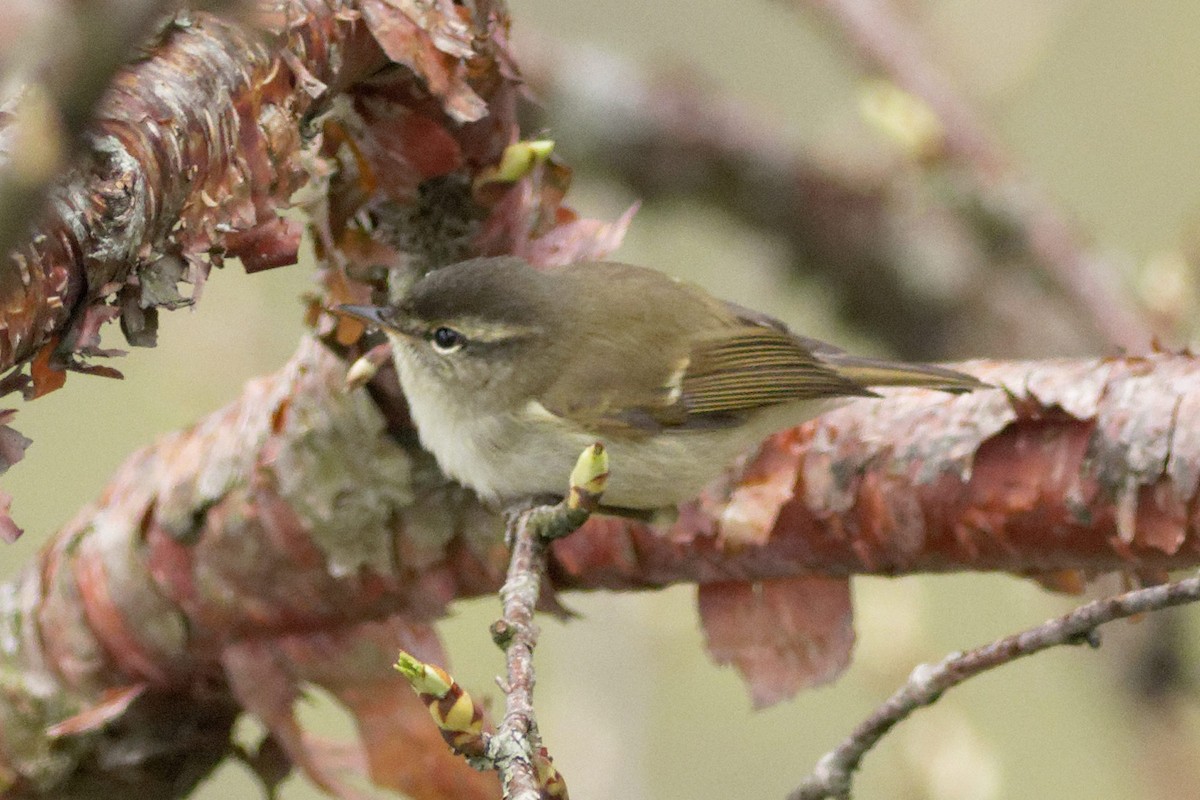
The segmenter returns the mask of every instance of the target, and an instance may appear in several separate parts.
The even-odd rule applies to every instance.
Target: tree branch
[[[538,39],[523,47],[522,66],[541,103],[522,110],[527,130],[556,130],[576,167],[594,170],[608,180],[619,180],[648,205],[673,200],[706,204],[781,241],[796,273],[817,276],[830,290],[846,322],[883,339],[901,356],[918,360],[949,360],[974,352],[1014,358],[1047,353],[1092,353],[1109,343],[1094,322],[1079,315],[1073,300],[1047,290],[1040,258],[1019,235],[997,240],[997,226],[981,224],[980,215],[963,211],[989,205],[974,180],[946,180],[899,159],[880,169],[800,153],[770,120],[683,70],[645,71],[617,57]],[[1056,321],[1033,329],[1025,323],[1031,318]]]
[[[334,41],[349,40],[358,27],[337,24],[331,7],[316,2],[308,25],[269,33],[200,13],[187,25],[170,26],[150,58],[122,70],[98,111],[79,164],[55,190],[47,213],[36,223],[33,235],[0,265],[0,371],[17,366],[50,343],[60,370],[72,354],[96,355],[96,332],[101,320],[120,314],[134,344],[153,341],[153,308],[186,302],[174,288],[180,280],[201,281],[222,252],[236,254],[226,241],[226,234],[278,223],[274,212],[305,177],[298,121],[314,104],[307,87],[284,63],[286,57],[316,80],[338,79],[330,65],[311,58],[305,66],[306,46],[335,47]],[[37,394],[54,388],[44,371],[35,375]],[[118,291],[125,295],[115,306],[106,306],[105,300]],[[18,385],[11,375],[5,390]]]
[[[258,749],[264,762],[296,766],[329,791],[353,791],[336,773],[349,765],[417,798],[486,798],[495,788],[408,724],[427,709],[401,701],[390,666],[400,645],[427,664],[445,661],[429,624],[454,600],[497,590],[506,569],[497,516],[444,477],[418,445],[392,373],[383,368],[365,391],[345,392],[346,364],[369,345],[353,325],[334,322],[314,308],[316,332],[281,373],[251,383],[238,402],[132,456],[96,503],[81,512],[0,595],[0,788],[12,797],[179,797],[234,749],[229,736],[242,711],[258,715],[270,733]],[[542,262],[605,253],[622,229],[578,218],[560,204],[570,173],[551,158],[501,181],[487,171],[513,141],[517,76],[505,50],[507,22],[487,4],[435,3],[419,21],[384,0],[263,2],[263,29],[205,15],[169,34],[146,60],[122,72],[89,140],[91,156],[61,185],[37,235],[0,266],[0,366],[31,366],[32,394],[60,384],[62,366],[95,370],[77,357],[100,355],[95,332],[117,314],[135,344],[153,338],[153,309],[186,303],[176,284],[200,280],[225,253],[260,268],[292,259],[299,230],[276,213],[301,184],[318,187],[311,209],[328,299],[355,302],[386,293],[387,272],[476,253],[516,252]],[[853,403],[804,428],[774,437],[663,529],[600,517],[548,548],[546,573],[552,588],[648,588],[676,582],[701,583],[712,651],[737,654],[712,634],[724,613],[748,596],[767,617],[778,598],[819,597],[824,603],[787,608],[793,621],[816,609],[834,620],[828,642],[848,648],[848,574],[996,568],[1065,583],[1062,572],[1155,571],[1200,563],[1191,514],[1200,478],[1200,437],[1190,432],[1200,371],[1192,356],[1157,355],[1147,359],[967,365],[1003,389],[954,399],[915,391],[891,393],[886,403]],[[353,754],[333,752],[308,737],[293,713],[305,681],[324,687],[353,713],[363,734]],[[844,659],[832,659],[757,696],[769,700],[835,674]],[[783,649],[817,651],[804,630],[787,629]],[[0,387],[10,391],[27,382],[14,370]]]
[[[243,706],[284,731],[294,695],[260,689],[310,679],[373,720],[380,711],[362,707],[363,683],[395,661],[396,635],[418,640],[425,662],[439,662],[413,621],[437,618],[451,601],[497,590],[506,566],[496,517],[439,474],[413,438],[385,368],[373,381],[374,397],[342,390],[347,365],[321,345],[310,341],[282,373],[253,383],[237,403],[131,457],[96,504],[85,510],[0,595],[0,619],[16,649],[0,651],[0,667],[12,688],[0,698],[0,770],[44,783],[95,747],[117,734],[100,735],[108,690],[142,687],[137,714]],[[710,589],[737,581],[775,583],[792,577],[1001,569],[1066,587],[1095,574],[1120,570],[1146,575],[1200,564],[1200,541],[1191,514],[1200,479],[1200,437],[1189,426],[1200,398],[1200,362],[1191,356],[1162,354],[1141,359],[962,365],[1002,389],[952,397],[911,390],[849,404],[790,434],[780,435],[681,513],[669,531],[601,516],[550,547],[548,574],[554,588],[651,588],[690,581]],[[71,748],[46,761],[37,732],[75,718]],[[380,742],[373,763],[382,771],[410,744],[388,739]],[[210,752],[220,752],[229,730],[215,724],[205,729]],[[325,640],[348,640],[335,670]],[[211,680],[247,690],[212,692]],[[164,748],[145,742],[147,760]],[[282,738],[301,747],[298,732]]]
[[[64,164],[71,161],[97,106],[118,69],[136,57],[139,45],[155,30],[169,31],[176,11],[183,5],[177,0],[92,0],[80,3],[46,2],[36,15],[22,14],[20,8],[0,8],[0,27],[13,45],[0,54],[0,76],[32,78],[44,104],[13,103],[23,112],[4,121],[15,128],[14,143],[0,172],[0,254],[7,254],[26,236],[32,221],[29,209],[41,207],[51,183],[58,178]],[[65,39],[77,42],[78,49],[50,46]],[[214,0],[199,7],[231,5],[231,0]],[[185,16],[177,24],[187,25]]]
[[[1007,231],[1034,255],[1035,263],[1071,298],[1086,320],[1111,343],[1137,350],[1145,347],[1153,335],[1144,318],[1114,284],[1112,270],[1084,248],[1072,226],[1044,195],[1017,171],[967,103],[927,56],[930,48],[922,46],[919,34],[901,20],[890,0],[805,0],[796,4],[812,7],[848,42],[868,70],[879,73],[925,103],[940,122],[940,157],[972,177],[979,194],[976,210],[990,219],[995,230]]]
[[[546,796],[565,797],[565,784],[551,765],[549,756],[541,742],[533,704],[534,677],[533,654],[539,632],[534,620],[534,613],[541,594],[541,580],[546,569],[549,542],[575,532],[598,507],[608,475],[608,460],[603,446],[597,443],[582,453],[570,478],[566,499],[557,505],[520,509],[509,514],[505,532],[511,551],[506,580],[500,590],[504,614],[492,627],[493,637],[506,653],[507,678],[502,685],[506,698],[506,711],[498,730],[488,741],[488,754],[502,773],[505,796],[511,800],[537,800]],[[548,792],[548,783],[554,787],[554,793]]]
[[[117,318],[129,343],[148,347],[156,341],[158,311],[194,303],[211,268],[236,255],[250,271],[295,262],[303,228],[278,212],[296,199],[307,205],[322,245],[333,262],[330,292],[370,292],[370,287],[345,274],[349,250],[373,264],[353,264],[358,276],[400,257],[381,243],[368,252],[360,226],[346,234],[347,220],[369,205],[411,203],[420,185],[438,178],[467,187],[459,204],[471,226],[487,222],[500,245],[523,206],[509,202],[507,219],[487,216],[503,190],[477,202],[469,193],[475,173],[494,163],[515,134],[513,99],[519,80],[504,49],[507,20],[490,2],[477,3],[468,22],[448,4],[417,18],[381,0],[291,0],[283,4],[262,0],[253,19],[230,19],[198,12],[166,29],[141,60],[120,70],[84,138],[84,152],[56,188],[32,235],[0,262],[0,374],[0,395],[20,389],[31,399],[61,387],[67,369],[120,377],[115,369],[83,360],[120,353],[99,347],[101,325]],[[28,441],[7,426],[13,412],[0,409],[0,473],[20,457]],[[10,539],[18,531],[7,515],[8,497],[0,492],[0,535]],[[0,119],[0,146],[16,128],[13,118]],[[15,162],[20,153],[1,146],[0,156]],[[522,220],[530,238],[546,231]],[[331,178],[340,159],[348,167]]]
[[[938,663],[919,665],[904,685],[855,729],[837,748],[823,756],[813,773],[800,787],[789,795],[789,800],[815,800],[850,797],[852,779],[864,756],[896,725],[921,707],[933,704],[948,690],[986,671],[1056,646],[1086,644],[1099,647],[1097,627],[1109,622],[1200,600],[1200,576],[1172,583],[1140,589],[1089,603],[1067,614],[1015,635],[1009,636],[967,652],[951,654]]]

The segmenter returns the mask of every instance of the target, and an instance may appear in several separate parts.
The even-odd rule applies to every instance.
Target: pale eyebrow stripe
[[[527,337],[538,332],[540,328],[534,326],[482,320],[475,318],[435,323],[431,325],[431,330],[435,330],[439,327],[448,327],[458,331],[470,341],[486,343],[492,343]]]

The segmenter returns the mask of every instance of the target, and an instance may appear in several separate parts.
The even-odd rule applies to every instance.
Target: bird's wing
[[[779,332],[793,339],[799,347],[814,356],[822,365],[860,387],[908,386],[926,388],[953,393],[961,393],[989,387],[985,383],[969,375],[939,366],[920,363],[910,363],[850,355],[840,348],[822,341],[793,333],[781,322],[765,314],[726,301],[725,307],[741,322]]]
[[[806,399],[872,395],[870,391],[823,362],[787,331],[753,324],[728,328],[691,342],[688,353],[643,354],[639,360],[592,348],[589,363],[569,372],[553,383],[538,400],[550,412],[596,432],[652,433],[668,429],[685,430],[718,427],[737,423],[745,413],[761,407]]]
[[[873,392],[846,376],[821,359],[799,339],[784,329],[748,324],[695,343],[682,381],[681,400],[692,415],[739,412],[786,402],[848,396],[871,396]]]
[[[635,275],[648,283],[630,294],[631,302],[619,308],[598,307],[592,311],[606,320],[606,325],[594,322],[587,327],[604,333],[589,340],[587,350],[564,362],[537,400],[548,411],[590,431],[637,435],[669,430],[693,430],[737,424],[750,412],[763,407],[804,400],[874,395],[870,386],[920,386],[951,391],[967,391],[984,385],[975,379],[944,368],[855,357],[822,342],[798,336],[774,318],[694,292],[682,295],[674,284],[666,304],[651,280],[640,272]],[[645,328],[643,317],[654,313],[661,327],[674,331],[662,341],[677,343],[668,347],[636,338]],[[698,328],[708,332],[689,339],[683,332]],[[631,277],[623,273],[615,276],[627,281]]]

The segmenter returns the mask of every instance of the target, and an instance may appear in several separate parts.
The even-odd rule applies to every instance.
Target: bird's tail
[[[963,393],[989,387],[989,385],[967,374],[939,366],[915,363],[907,363],[852,356],[841,353],[833,354],[822,353],[822,359],[844,377],[864,387],[919,387],[955,393]]]

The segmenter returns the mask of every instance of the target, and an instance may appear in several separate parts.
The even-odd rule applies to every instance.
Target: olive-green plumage
[[[869,387],[910,385],[960,393],[983,386],[975,378],[943,368],[854,357],[823,343],[793,334],[777,320],[713,298],[701,289],[648,269],[604,261],[537,270],[515,257],[474,259],[437,270],[420,279],[398,305],[391,307],[344,307],[345,311],[381,325],[391,336],[400,377],[423,442],[447,473],[491,499],[506,500],[560,492],[573,462],[585,446],[598,439],[608,445],[612,472],[604,502],[632,508],[659,508],[692,497],[739,453],[771,432],[802,422],[846,397],[874,395]]]

